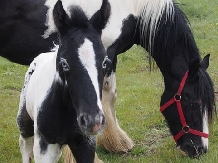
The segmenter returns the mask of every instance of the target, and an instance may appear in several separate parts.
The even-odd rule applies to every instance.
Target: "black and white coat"
[[[21,93],[19,109],[17,119],[18,126],[20,131],[20,137],[19,141],[23,162],[27,163],[32,157],[33,152],[35,162],[42,162],[50,163],[57,162],[60,156],[62,147],[68,144],[78,163],[94,162],[95,144],[95,135],[101,130],[105,123],[105,120],[101,102],[101,93],[104,74],[103,73],[102,64],[106,56],[106,52],[100,39],[101,31],[104,27],[110,15],[110,6],[107,0],[104,0],[100,10],[94,14],[90,21],[80,7],[73,6],[70,11],[71,17],[68,16],[63,8],[61,1],[58,1],[53,10],[54,21],[58,31],[60,39],[60,45],[53,49],[53,51],[48,53],[43,53],[34,59],[25,75],[25,79],[24,86]]]

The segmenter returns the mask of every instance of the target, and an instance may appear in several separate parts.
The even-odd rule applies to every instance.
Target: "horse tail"
[[[173,21],[174,13],[174,5],[173,0],[141,0],[138,6],[139,15],[139,19],[138,23],[140,36],[140,44],[144,47],[146,48],[150,55],[152,55],[152,50],[154,42],[154,39],[159,26],[160,21],[164,18],[166,22],[169,18],[172,22]]]

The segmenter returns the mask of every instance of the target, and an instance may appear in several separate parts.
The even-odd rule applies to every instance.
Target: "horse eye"
[[[197,103],[192,103],[190,104],[193,109],[196,109],[200,107],[201,106]]]
[[[61,58],[60,63],[64,71],[69,71],[70,69],[70,68],[66,60],[67,59]]]

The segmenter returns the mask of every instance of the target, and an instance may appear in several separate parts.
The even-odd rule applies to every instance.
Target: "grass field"
[[[99,148],[97,150],[99,157],[106,163],[193,163],[201,162],[210,163],[216,163],[218,160],[218,150],[217,146],[218,138],[218,122],[216,117],[210,129],[210,143],[208,153],[198,159],[193,159],[182,156],[176,148],[173,140],[166,126],[164,119],[159,111],[159,104],[161,93],[163,90],[163,79],[159,70],[155,65],[152,71],[149,71],[148,56],[140,47],[135,46],[124,54],[119,56],[117,70],[117,88],[118,96],[116,104],[117,117],[121,126],[135,142],[135,147],[129,153],[123,154],[110,154]],[[18,144],[19,133],[16,124],[16,116],[18,108],[19,95],[23,84],[24,75],[27,67],[12,63],[0,57],[0,163],[21,163],[21,157]],[[192,30],[198,46],[200,50],[202,57],[209,53],[211,54],[210,63],[208,71],[214,83],[216,93],[218,90],[218,69],[217,65],[218,61],[218,0],[179,0],[180,6],[190,20]]]

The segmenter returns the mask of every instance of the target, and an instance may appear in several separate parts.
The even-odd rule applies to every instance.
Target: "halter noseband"
[[[176,102],[177,107],[180,119],[182,126],[182,128],[180,132],[174,136],[173,137],[176,142],[185,134],[189,133],[195,135],[200,136],[206,138],[210,137],[209,136],[209,134],[198,131],[190,128],[187,124],[182,110],[181,99],[181,94],[185,84],[186,80],[188,76],[188,72],[190,71],[187,71],[184,76],[180,84],[180,86],[177,92],[173,98],[167,102],[162,106],[160,107],[160,111],[162,112],[171,105]]]

